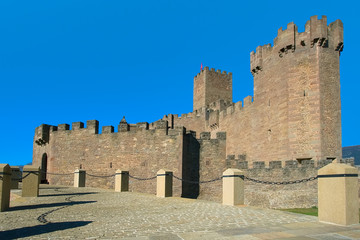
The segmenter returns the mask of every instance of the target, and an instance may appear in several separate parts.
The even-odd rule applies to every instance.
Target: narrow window
[[[271,129],[268,129],[268,141],[271,141]]]

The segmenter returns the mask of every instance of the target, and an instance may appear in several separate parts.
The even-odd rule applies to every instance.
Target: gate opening
[[[42,157],[41,166],[41,181],[39,181],[43,184],[49,184],[48,180],[47,179],[47,155],[45,152]]]

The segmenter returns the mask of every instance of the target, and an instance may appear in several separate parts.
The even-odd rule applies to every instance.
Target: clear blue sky
[[[313,15],[326,15],[329,23],[340,18],[344,24],[344,50],[341,56],[341,78],[343,146],[360,145],[360,133],[358,115],[360,81],[358,72],[360,51],[359,44],[359,1],[226,1],[186,1],[120,1],[116,0],[98,1],[86,0],[18,1],[2,0],[0,4],[0,72],[1,86],[0,103],[1,115],[0,162],[15,165],[32,162],[32,144],[35,127],[43,123],[54,125],[97,119],[101,126],[108,125],[117,126],[124,114],[130,124],[143,121],[152,122],[169,113],[180,114],[192,111],[192,101],[193,77],[200,71],[200,64],[233,73],[233,101],[236,102],[253,93],[253,80],[250,72],[249,53],[259,45],[272,43],[280,27],[286,28],[287,23],[292,22],[298,25],[299,31],[304,31],[305,22]]]

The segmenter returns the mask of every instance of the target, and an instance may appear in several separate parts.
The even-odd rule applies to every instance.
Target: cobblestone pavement
[[[147,194],[128,192],[120,193],[105,189],[85,188],[78,188],[41,185],[39,198],[21,198],[21,190],[12,190],[11,207],[9,211],[0,212],[0,240],[17,238],[38,239],[116,239],[120,238],[131,239],[245,239],[253,240],[258,239],[360,239],[360,226],[343,227],[318,222],[316,217],[260,208],[241,206],[224,206],[218,203],[206,201],[180,198],[160,198]]]

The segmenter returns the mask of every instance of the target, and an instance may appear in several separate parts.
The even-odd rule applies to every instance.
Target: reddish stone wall
[[[306,23],[304,32],[299,33],[295,24],[289,23],[286,30],[279,29],[273,45],[260,46],[250,54],[250,66],[254,79],[254,98],[248,96],[242,102],[232,103],[232,74],[206,67],[194,79],[194,111],[180,116],[170,114],[151,124],[144,123],[128,124],[125,119],[121,120],[116,133],[113,126],[104,126],[102,134],[98,134],[98,121],[88,121],[85,128],[82,122],[73,123],[71,130],[69,125],[61,124],[57,127],[42,124],[36,129],[34,140],[33,164],[41,165],[42,158],[48,161],[48,172],[63,173],[71,173],[80,166],[90,174],[101,175],[110,175],[115,173],[116,169],[129,170],[131,175],[144,178],[154,176],[159,169],[163,168],[173,171],[176,176],[191,181],[205,181],[220,177],[223,171],[230,167],[245,169],[249,177],[263,180],[284,181],[306,178],[316,175],[316,168],[323,164],[317,160],[341,158],[341,117],[339,55],[343,47],[343,28],[340,19],[328,25],[325,15],[319,20],[316,15]],[[316,206],[316,187],[313,182],[295,186],[270,186],[247,183],[246,188],[246,204],[271,207]],[[197,197],[208,200],[221,201],[221,181],[202,184],[182,183],[174,178],[174,190],[175,196]],[[154,193],[156,180],[141,182],[131,179],[130,189],[134,191]],[[113,188],[113,179],[95,178],[88,176],[88,186]],[[51,184],[73,185],[73,176],[47,175]],[[293,168],[294,163],[302,165]],[[289,160],[293,160],[289,166]]]
[[[34,149],[33,164],[41,165],[42,153],[46,153],[48,157],[48,172],[53,173],[73,173],[76,168],[81,168],[94,175],[109,175],[114,174],[117,169],[129,170],[130,174],[142,178],[154,177],[159,169],[167,169],[174,172],[173,173],[181,178],[183,174],[183,168],[192,169],[191,165],[187,166],[183,166],[183,162],[190,164],[192,155],[184,150],[184,142],[188,145],[188,141],[191,139],[192,135],[187,136],[184,128],[170,129],[172,130],[162,129],[147,130],[139,128],[133,131],[110,133],[95,134],[94,129],[81,128],[72,130],[60,129],[56,131],[51,131],[49,137],[49,143],[45,146],[40,146],[34,143]],[[156,179],[147,181],[141,181],[130,179],[130,187],[131,191],[152,193],[156,194]],[[100,178],[87,176],[86,186],[112,188],[114,187],[114,178]],[[61,176],[48,174],[48,179],[51,184],[73,185],[73,175],[67,176]],[[181,196],[182,190],[182,185],[180,181],[174,181],[174,196]]]
[[[219,132],[227,132],[226,155],[245,155],[250,164],[255,161],[265,161],[267,167],[270,161],[302,160],[311,159],[315,160],[341,158],[341,112],[339,62],[339,53],[342,49],[343,39],[342,23],[339,19],[328,26],[325,15],[319,20],[315,15],[306,24],[304,32],[299,33],[294,23],[289,23],[286,30],[279,29],[278,34],[274,41],[274,46],[268,45],[260,46],[251,55],[251,71],[254,77],[254,101],[250,95],[242,102],[232,103],[230,95],[222,94],[222,90],[215,84],[206,84],[211,82],[216,83],[223,83],[222,89],[228,87],[228,83],[222,79],[224,75],[206,68],[194,78],[194,102],[198,111],[184,115],[180,118],[173,117],[173,126],[182,125],[197,132],[210,131],[213,138]],[[200,88],[201,95],[196,94]],[[211,78],[206,78],[210,72]],[[214,94],[219,90],[219,95]]]
[[[323,155],[327,157],[335,157],[342,156],[341,127],[341,110],[340,87],[339,57],[338,52],[333,51],[330,49],[324,49],[320,53],[323,60],[320,64],[319,75],[321,80],[320,91],[321,99],[320,97],[321,105],[320,103],[321,118],[322,146]]]
[[[196,133],[198,134],[205,131],[206,127],[206,119],[207,113],[205,109],[203,108],[191,113],[186,114],[182,114],[180,117],[176,114],[174,115],[172,114],[166,115],[161,119],[168,121],[170,126],[178,127],[187,126],[187,129],[192,130]],[[199,138],[199,135],[195,137]]]
[[[295,160],[286,161],[283,167],[281,161],[273,161],[269,162],[269,166],[265,167],[265,161],[253,162],[252,167],[248,167],[249,163],[243,155],[237,156],[231,155],[224,159],[220,159],[216,156],[215,151],[209,153],[207,160],[211,162],[206,163],[203,158],[200,165],[202,180],[203,181],[219,178],[227,168],[236,168],[242,170],[245,176],[256,180],[274,182],[284,182],[307,179],[317,176],[318,169],[330,163],[332,160],[322,160],[316,161],[317,168],[314,160],[304,160],[301,165]],[[245,205],[256,206],[267,208],[309,208],[317,205],[317,180],[293,184],[269,185],[270,184],[256,183],[245,179]],[[200,194],[198,198],[222,203],[222,180],[215,182],[200,184]],[[201,140],[205,150],[215,149],[221,152],[221,143],[214,141],[215,139],[209,140]],[[339,162],[354,166],[354,159],[346,159]]]
[[[226,167],[226,134],[219,132],[215,138],[211,138],[209,132],[204,132],[200,134],[199,144],[200,142],[200,162],[199,181],[207,181],[215,179],[221,177],[225,167]],[[213,182],[200,184],[199,199],[204,199],[213,201],[217,201],[222,198],[222,180]]]
[[[194,93],[193,102],[193,111],[197,110],[210,104],[215,101],[220,100],[228,101],[232,102],[232,73],[228,73],[225,71],[221,72],[221,70],[217,70],[216,72],[214,68],[210,69],[206,66],[198,75],[194,77],[194,88],[193,95]]]
[[[199,74],[195,77],[194,77],[193,96],[193,109],[194,111],[204,106],[206,106],[205,100],[206,90],[205,78],[205,74]],[[204,70],[201,71],[204,72]]]

